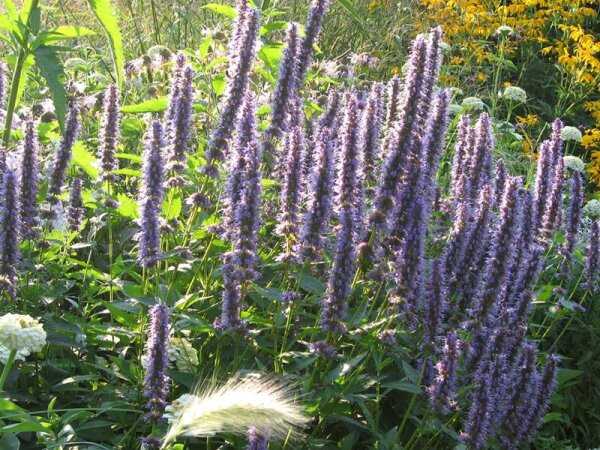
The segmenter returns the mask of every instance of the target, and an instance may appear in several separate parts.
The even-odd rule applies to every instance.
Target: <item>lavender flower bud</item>
[[[436,412],[444,415],[449,413],[456,406],[457,388],[457,371],[459,364],[459,359],[462,353],[461,346],[461,342],[455,333],[452,332],[446,337],[441,359],[436,365],[436,376],[432,384],[428,389],[429,399],[431,408]]]
[[[143,395],[148,401],[145,407],[147,412],[144,416],[144,420],[151,423],[158,423],[164,420],[162,417],[165,409],[168,392],[169,379],[167,375],[167,370],[169,366],[169,354],[168,350],[169,336],[169,311],[167,306],[163,303],[159,303],[150,308],[149,334],[147,344],[147,351],[146,356],[147,360],[146,371],[144,378],[144,384]]]
[[[566,234],[565,241],[562,249],[562,253],[564,257],[561,267],[560,275],[564,279],[568,279],[569,270],[573,257],[573,252],[580,227],[582,219],[581,215],[583,206],[583,178],[581,172],[575,170],[572,174],[568,214],[566,220],[566,224],[565,228]]]
[[[78,115],[79,113],[78,107],[73,103],[70,108],[65,128],[65,132],[62,139],[59,143],[53,158],[50,176],[48,183],[47,200],[49,203],[54,204],[58,202],[58,197],[61,193],[66,174],[72,155],[72,149],[78,134],[80,123]]]
[[[118,97],[119,93],[116,85],[112,84],[106,90],[104,95],[103,116],[100,132],[98,150],[99,150],[102,173],[102,180],[115,180],[115,175],[111,173],[118,168],[118,162],[116,158],[120,124],[119,100]]]
[[[283,186],[281,193],[281,208],[278,218],[278,224],[275,231],[281,236],[298,236],[299,220],[299,211],[303,181],[302,177],[303,149],[303,134],[301,128],[296,126],[290,130],[285,139],[284,146],[284,153],[287,157],[286,166],[284,175]]]
[[[307,206],[303,219],[300,256],[306,259],[314,259],[319,255],[323,245],[324,236],[328,229],[331,211],[332,195],[333,160],[333,143],[329,129],[325,128],[319,132],[315,145],[316,163],[309,184]]]
[[[589,247],[588,245],[584,277],[584,287],[594,293],[600,292],[600,221],[597,220],[592,223],[589,238]]]
[[[227,148],[227,142],[231,137],[239,111],[242,106],[244,95],[249,84],[249,76],[252,64],[255,59],[259,26],[259,11],[255,9],[249,9],[246,14],[243,29],[240,33],[240,48],[235,60],[230,64],[231,70],[227,82],[227,87],[224,99],[224,105],[216,128],[212,133],[205,156],[207,164],[202,170],[207,176],[216,176],[214,165],[216,161],[223,161]]]
[[[329,0],[312,0],[309,9],[309,11],[305,27],[305,35],[298,52],[298,60],[297,65],[298,75],[298,79],[302,81],[306,74],[312,61],[313,48],[317,41],[322,28],[322,23],[329,6]]]
[[[83,181],[79,178],[74,178],[71,183],[69,196],[69,200],[66,213],[68,228],[71,231],[78,231],[81,229],[84,212],[82,193]]]
[[[0,292],[6,291],[13,300],[16,299],[17,281],[17,276],[16,267],[20,257],[20,249],[19,251],[21,226],[20,219],[20,201],[19,182],[16,170],[11,167],[7,167],[3,175],[0,196],[2,200],[2,208],[0,208],[0,273],[4,278],[0,284]]]
[[[38,224],[38,202],[37,198],[38,190],[38,160],[39,146],[36,127],[33,120],[28,120],[25,125],[23,144],[21,152],[21,220],[22,234],[23,238],[31,238],[35,237],[36,233],[35,229]]]

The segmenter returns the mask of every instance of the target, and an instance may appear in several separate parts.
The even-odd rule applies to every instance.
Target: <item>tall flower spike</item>
[[[23,238],[32,238],[36,236],[36,231],[35,229],[38,224],[38,201],[37,197],[38,191],[38,160],[39,146],[36,126],[33,120],[27,120],[25,126],[21,156],[21,214],[22,234]]]
[[[160,260],[160,236],[159,215],[164,193],[164,170],[162,154],[163,130],[160,121],[154,121],[146,138],[146,145],[144,152],[143,176],[139,195],[140,217],[139,222],[140,230],[137,236],[139,247],[138,259],[140,266],[146,268],[155,267]]]
[[[329,4],[329,0],[312,0],[309,9],[309,11],[305,27],[305,36],[299,49],[297,66],[298,68],[298,79],[302,81],[309,68],[312,61],[313,52],[313,48],[317,41],[322,28],[323,20],[327,12]]]
[[[234,222],[237,229],[235,235],[233,256],[231,261],[235,269],[237,280],[241,283],[254,279],[257,275],[255,267],[257,262],[257,250],[256,246],[258,230],[260,225],[261,185],[261,174],[260,167],[262,159],[261,150],[256,140],[256,132],[253,128],[247,138],[247,142],[243,150],[244,152],[245,166],[240,203],[236,210]],[[247,95],[245,101],[249,104],[243,107],[255,114],[255,102],[252,95]]]
[[[461,199],[464,192],[464,188],[460,186],[462,176],[465,171],[470,152],[468,147],[469,141],[469,136],[471,132],[470,121],[469,116],[464,115],[460,117],[458,125],[457,136],[456,143],[454,147],[453,164],[452,162],[450,189],[452,199],[457,202]]]
[[[383,87],[381,83],[373,83],[362,117],[360,126],[361,146],[364,159],[364,164],[365,182],[368,184],[373,184],[375,180],[376,168],[380,140],[382,117],[383,119]]]
[[[114,181],[116,177],[112,172],[118,168],[118,162],[116,156],[120,126],[120,122],[119,93],[116,85],[112,84],[106,90],[104,96],[103,115],[98,147],[100,158],[102,173],[102,179]]]
[[[565,229],[566,233],[565,240],[562,250],[564,258],[560,270],[561,276],[564,280],[568,278],[570,266],[573,258],[573,252],[578,234],[581,224],[582,218],[581,214],[583,205],[583,178],[581,172],[574,170],[572,174],[570,192],[569,207],[567,216]]]
[[[496,164],[495,177],[495,196],[497,205],[499,206],[507,179],[508,174],[507,173],[506,167],[503,159],[499,159]]]
[[[259,26],[259,11],[255,9],[249,9],[246,14],[243,30],[240,35],[240,46],[236,61],[232,61],[230,65],[231,69],[227,82],[227,86],[219,121],[211,136],[205,156],[207,163],[201,170],[209,177],[219,177],[215,162],[224,160],[227,149],[227,142],[231,137],[249,82],[249,76],[252,64],[255,59]]]
[[[446,415],[456,406],[457,388],[457,371],[461,354],[461,342],[458,337],[454,332],[450,332],[446,338],[440,361],[436,365],[436,376],[432,384],[428,389],[430,405],[434,411]]]
[[[535,182],[534,185],[534,195],[536,215],[536,228],[541,227],[547,199],[552,187],[552,174],[553,168],[551,167],[552,159],[550,143],[549,141],[544,141],[540,146],[538,153]]]
[[[387,86],[387,102],[385,124],[386,133],[390,131],[396,121],[398,117],[398,110],[400,99],[401,81],[398,75],[395,75],[392,79],[388,81]]]
[[[296,238],[298,236],[299,222],[299,210],[300,206],[303,180],[302,178],[303,150],[303,133],[301,128],[297,126],[290,130],[286,136],[283,148],[287,158],[281,194],[281,208],[278,218],[278,224],[275,231],[281,236],[288,236],[292,235]]]
[[[324,236],[328,229],[332,203],[333,153],[333,141],[329,129],[325,128],[319,132],[315,145],[316,158],[307,193],[307,207],[303,219],[300,254],[301,258],[310,260],[319,257],[323,244]]]
[[[494,146],[494,136],[490,116],[486,113],[482,113],[475,127],[475,138],[473,152],[468,169],[470,180],[470,191],[468,194],[470,201],[475,201],[483,186],[493,184],[493,167],[492,154]]]
[[[76,178],[71,181],[68,205],[66,211],[67,224],[70,231],[79,231],[81,228],[84,211],[82,196],[83,179]]]
[[[179,95],[173,108],[174,110],[172,119],[167,124],[167,140],[168,168],[174,172],[174,176],[169,181],[169,185],[174,186],[179,186],[183,185],[184,181],[181,175],[186,169],[187,154],[189,150],[191,138],[191,118],[193,98],[193,70],[190,65],[186,65],[183,69],[179,82]]]
[[[279,66],[279,73],[275,89],[271,97],[271,119],[269,128],[265,131],[263,153],[266,155],[270,155],[274,156],[274,139],[280,139],[285,128],[287,117],[287,110],[289,106],[290,96],[295,94],[298,83],[297,54],[298,54],[299,39],[297,26],[295,23],[291,23],[288,29],[285,48]]]
[[[225,262],[223,269],[223,281],[224,287],[222,295],[222,311],[220,316],[215,320],[214,325],[217,330],[243,331],[245,327],[245,323],[241,319],[242,301],[240,283],[234,272],[234,267],[231,263]]]
[[[47,199],[49,203],[54,204],[58,202],[58,197],[62,192],[63,185],[65,181],[66,171],[69,165],[72,155],[72,149],[78,134],[80,126],[79,113],[78,107],[73,103],[70,108],[63,137],[59,143],[55,153],[53,157],[50,177],[48,182]]]
[[[168,99],[168,104],[165,118],[167,124],[172,123],[175,119],[181,93],[180,89],[181,87],[181,79],[187,63],[187,58],[183,52],[178,52],[175,57],[173,66]]]
[[[565,176],[565,168],[563,158],[558,158],[554,172],[551,189],[547,198],[544,210],[544,214],[542,219],[540,232],[543,238],[549,238],[550,236],[556,229],[561,220],[561,214]]]
[[[594,293],[600,292],[600,221],[597,220],[592,223],[589,236],[589,245],[588,245],[584,277],[584,287]]]
[[[149,333],[147,345],[147,361],[143,392],[144,396],[148,401],[145,407],[146,413],[143,420],[153,424],[163,422],[163,414],[165,409],[168,392],[169,379],[167,374],[167,370],[169,366],[169,354],[168,350],[169,336],[169,311],[167,306],[163,303],[157,303],[150,310]]]
[[[268,450],[269,442],[268,436],[267,436],[259,429],[255,427],[250,427],[248,431],[248,444],[245,450]]]
[[[16,266],[20,258],[20,250],[19,250],[21,226],[20,219],[20,196],[18,176],[16,170],[11,167],[7,167],[3,175],[0,196],[2,200],[2,208],[0,208],[0,274],[4,277],[0,284],[0,292],[6,291],[13,300],[16,298],[17,288],[16,284],[17,280]]]
[[[542,235],[546,234],[549,230],[544,228],[544,221],[547,216],[556,216],[556,211],[552,211],[555,207],[553,201],[553,194],[557,188],[556,181],[562,176],[556,172],[560,169],[559,165],[562,159],[562,150],[563,142],[561,136],[563,125],[559,118],[552,123],[552,132],[550,140],[543,142],[540,148],[537,168],[535,188],[535,205],[538,216],[538,226],[539,230]],[[561,195],[562,201],[562,180],[560,183]]]

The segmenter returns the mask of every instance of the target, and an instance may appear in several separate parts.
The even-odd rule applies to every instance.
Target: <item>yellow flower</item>
[[[519,124],[531,127],[537,125],[539,122],[539,118],[537,115],[533,114],[529,114],[526,116],[518,116],[516,117]]]
[[[481,82],[485,82],[488,78],[488,76],[486,74],[482,73],[478,73],[476,76],[477,81]]]

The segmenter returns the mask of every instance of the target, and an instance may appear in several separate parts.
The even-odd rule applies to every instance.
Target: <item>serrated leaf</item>
[[[89,5],[105,32],[109,40],[111,51],[116,72],[116,77],[120,87],[123,80],[123,74],[124,58],[121,33],[114,10],[111,4],[110,0],[87,0]]]
[[[237,15],[235,8],[227,5],[213,3],[209,3],[201,8],[207,9],[215,13],[228,17],[235,18]]]
[[[42,44],[48,44],[57,42],[66,39],[71,39],[75,38],[88,36],[92,36],[96,34],[94,31],[84,27],[72,26],[60,26],[47,33],[40,37],[36,38],[35,43],[39,45]]]
[[[62,130],[64,130],[64,126],[67,102],[67,96],[64,84],[64,70],[55,48],[51,46],[41,45],[34,50],[36,64],[39,69],[41,74],[46,81],[51,93],[57,119]]]
[[[73,153],[72,164],[82,169],[90,178],[95,179],[98,177],[98,170],[96,165],[97,161],[93,154],[89,152],[81,141],[76,141],[73,147]]]

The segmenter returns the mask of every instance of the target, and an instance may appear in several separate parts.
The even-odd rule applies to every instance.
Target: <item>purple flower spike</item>
[[[256,54],[257,41],[259,28],[259,11],[255,9],[249,9],[244,15],[243,28],[240,32],[238,52],[234,55],[230,55],[230,69],[224,101],[218,124],[211,136],[205,156],[207,163],[201,170],[208,176],[217,177],[218,173],[215,166],[215,162],[224,160],[227,150],[228,141],[231,137],[237,120],[238,115],[243,103],[245,93],[249,84],[249,76]]]
[[[535,401],[529,410],[530,420],[524,424],[523,431],[523,442],[527,442],[535,433],[541,424],[543,417],[550,405],[550,400],[556,389],[557,383],[558,368],[559,358],[554,355],[549,355],[540,377]]]
[[[222,311],[221,316],[216,319],[214,325],[216,330],[227,331],[244,331],[245,325],[241,318],[242,301],[240,284],[235,275],[234,268],[231,264],[226,263],[223,268],[223,279],[224,289],[222,295]]]
[[[119,93],[116,85],[112,84],[105,90],[104,99],[102,125],[100,130],[99,143],[98,147],[102,172],[102,179],[114,181],[116,177],[112,172],[118,168],[118,162],[116,156],[120,126],[120,122]]]
[[[600,221],[596,220],[592,224],[589,237],[589,245],[587,251],[584,279],[585,281],[583,287],[594,293],[600,292]]]
[[[78,231],[81,229],[84,211],[82,196],[83,180],[76,178],[71,181],[68,205],[66,211],[67,222],[69,231]]]
[[[305,27],[305,36],[299,49],[297,66],[298,68],[298,76],[299,80],[302,80],[306,74],[312,61],[313,48],[317,41],[322,28],[323,19],[327,12],[329,4],[329,0],[312,0],[309,9],[307,20]]]
[[[297,237],[299,228],[299,210],[301,199],[302,187],[303,181],[302,177],[303,151],[303,133],[301,128],[296,126],[286,135],[284,146],[284,153],[287,157],[286,166],[284,175],[283,186],[281,193],[281,210],[278,216],[278,224],[275,231],[281,236],[292,236]]]
[[[271,98],[271,120],[269,128],[265,131],[263,153],[266,155],[274,155],[274,145],[273,140],[281,138],[282,132],[286,127],[290,97],[294,95],[297,89],[298,83],[298,77],[297,58],[299,43],[298,29],[296,23],[291,23],[288,29],[286,44],[279,66],[279,74],[275,89]]]
[[[561,265],[561,276],[564,280],[568,278],[570,266],[573,258],[573,253],[578,233],[580,229],[582,218],[581,214],[583,205],[583,179],[582,175],[579,171],[575,170],[572,174],[570,190],[570,194],[568,214],[566,220],[566,236],[562,251],[564,259]]]
[[[37,235],[36,228],[38,224],[38,202],[37,198],[38,190],[38,162],[39,146],[37,134],[37,128],[33,120],[28,120],[25,125],[22,150],[21,151],[21,224],[23,232],[22,234],[23,238],[32,238]]]
[[[554,175],[551,188],[549,192],[549,197],[547,198],[542,219],[540,232],[543,238],[548,239],[557,228],[561,221],[561,213],[563,197],[563,192],[565,181],[565,169],[563,157],[562,157],[557,160],[554,171]]]
[[[53,157],[50,178],[48,182],[47,199],[49,203],[54,204],[58,202],[58,197],[62,192],[63,185],[65,181],[66,171],[69,165],[71,159],[73,146],[77,137],[80,126],[79,113],[78,107],[73,103],[70,108],[65,128],[65,132],[62,139],[59,144]]]
[[[362,169],[361,165],[362,161],[359,144],[359,123],[357,103],[356,97],[351,93],[347,91],[344,101],[344,118],[341,130],[341,139],[339,151],[339,160],[338,177],[336,181],[336,191],[335,204],[338,211],[345,209],[354,209],[357,205],[357,198],[362,178]]]
[[[371,88],[364,112],[363,111],[360,128],[361,145],[364,161],[365,182],[368,184],[373,184],[375,180],[376,166],[378,155],[383,114],[383,86],[379,83],[374,83]]]
[[[172,106],[173,110],[171,119],[167,121],[167,130],[166,141],[168,160],[167,167],[173,171],[173,176],[169,181],[169,186],[180,186],[185,184],[181,174],[185,171],[188,151],[190,146],[192,125],[191,120],[192,106],[194,93],[193,88],[193,78],[194,72],[191,66],[187,65],[183,68],[179,81],[178,96],[175,102]]]
[[[2,200],[2,208],[0,208],[0,274],[4,277],[0,283],[0,292],[6,291],[13,300],[16,299],[17,288],[16,284],[17,280],[17,274],[16,267],[20,257],[20,249],[19,251],[21,226],[20,219],[20,193],[18,176],[16,170],[11,167],[7,167],[4,172],[0,189],[0,197]]]
[[[268,450],[269,439],[262,431],[252,426],[248,431],[248,444],[245,450]]]
[[[143,420],[153,424],[163,422],[163,414],[165,409],[168,393],[169,379],[167,374],[167,370],[169,365],[169,354],[168,350],[169,336],[169,311],[167,306],[163,303],[159,303],[150,308],[149,334],[147,344],[147,351],[146,355],[147,359],[143,393],[144,397],[148,400],[145,407],[146,413]]]
[[[436,375],[432,385],[428,389],[430,404],[431,408],[436,412],[445,415],[455,408],[456,404],[457,390],[457,371],[462,351],[462,345],[456,333],[452,332],[446,337],[441,359],[436,365]]]
[[[307,208],[303,218],[300,255],[303,259],[310,260],[318,258],[323,245],[324,236],[328,229],[332,203],[333,153],[333,142],[329,129],[324,128],[317,137],[315,147],[316,159],[314,169],[312,173],[308,188]]]
[[[494,138],[492,126],[490,118],[487,113],[483,113],[480,117],[474,129],[475,136],[473,152],[468,169],[470,181],[470,191],[468,194],[470,201],[475,201],[484,185],[489,185],[493,183],[493,167],[492,154],[494,146]]]
[[[386,134],[392,128],[398,117],[398,109],[400,101],[401,80],[396,74],[387,84],[387,102],[385,124]]]

